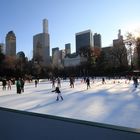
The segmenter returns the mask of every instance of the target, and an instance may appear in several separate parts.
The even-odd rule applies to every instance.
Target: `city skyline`
[[[97,33],[101,34],[102,38],[102,47],[108,46],[112,43],[113,39],[116,39],[117,37],[118,30],[121,29],[123,35],[127,31],[131,31],[132,29],[139,28],[140,19],[138,19],[140,10],[139,8],[140,0],[113,0],[115,1],[108,0],[108,2],[105,0],[89,0],[83,1],[79,0],[73,1],[75,0],[58,0],[60,1],[54,0],[26,0],[22,1],[18,0],[0,0],[2,7],[0,10],[1,23],[0,26],[0,43],[5,43],[5,39],[6,35],[9,31],[13,30],[17,38],[17,52],[24,51],[28,58],[32,58],[33,44],[33,37],[34,35],[42,32],[42,21],[44,18],[48,19],[48,25],[50,37],[50,50],[53,48],[58,47],[61,49],[65,49],[65,44],[71,43],[71,51],[74,52],[76,51],[75,42],[75,33],[83,31],[90,29],[93,33]]]

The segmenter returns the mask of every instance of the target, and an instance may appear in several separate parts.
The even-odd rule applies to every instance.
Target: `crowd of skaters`
[[[3,78],[1,82],[2,82],[2,89],[3,91],[7,89],[7,90],[11,90],[12,89],[12,85],[16,85],[17,93],[17,94],[21,94],[20,93],[24,92],[25,79],[23,78],[13,78],[9,79]],[[35,79],[35,88],[37,85],[38,81],[37,79],[37,84]],[[28,80],[29,84],[32,80]]]
[[[3,78],[2,83],[2,89],[4,90],[8,89],[6,90],[11,90],[13,84],[14,85],[15,83],[16,87],[16,90],[17,94],[20,94],[24,92],[24,90],[25,80],[23,78],[11,79],[7,79]],[[59,99],[63,100],[63,98],[60,90],[61,88],[61,78],[59,77],[55,78],[55,77],[50,78],[52,79],[48,79],[51,81],[52,85],[52,89],[54,89],[51,91],[57,93],[57,100],[56,98],[57,102]],[[94,83],[96,78],[98,77],[83,77],[81,81],[81,83],[82,83],[86,84],[87,90],[90,88],[91,88],[91,82]],[[136,88],[137,88],[139,83],[138,78],[137,76],[129,76],[127,77],[126,78],[125,83],[128,84],[129,84],[132,79],[133,81],[135,89]],[[75,87],[74,82],[75,84],[75,79],[77,79],[73,76],[70,76],[69,79],[69,84],[70,88],[74,88]],[[108,83],[105,81],[110,81],[112,78],[108,77],[101,77],[100,79],[101,83],[99,84],[104,84]],[[114,84],[116,83],[120,83],[121,79],[120,81],[121,78],[120,77],[118,78],[113,78],[114,80],[112,80]],[[39,79],[35,79],[34,81],[35,87],[37,87],[39,82]]]
[[[98,79],[102,82],[99,84],[110,84],[108,83],[116,84],[116,83],[120,84],[122,81],[122,79],[127,79],[123,82],[126,84],[130,84],[130,81],[133,81],[133,84],[135,88],[137,88],[139,84],[138,78],[139,80],[138,76],[132,75],[134,76],[119,77],[121,76],[117,77],[91,77],[87,76],[89,77],[84,77],[81,79],[81,83],[85,83],[87,88],[87,89],[91,88],[91,83],[95,83],[95,79],[99,78]],[[52,80],[52,88],[59,87],[60,89],[61,85],[61,79],[60,77],[56,78],[53,77]],[[75,86],[75,79],[77,79],[73,76],[70,76],[69,78],[70,88],[74,88]],[[57,87],[56,85],[57,83]]]
[[[3,79],[2,82],[2,89],[5,90],[6,90],[6,86],[7,86],[7,90],[11,90],[11,85],[14,84],[13,80],[7,79],[9,80]]]
[[[140,82],[140,80],[138,76],[134,75],[133,76],[119,77],[89,77],[91,78],[87,77],[84,77],[81,81],[81,83],[86,83],[87,85],[87,89],[90,88],[90,82],[95,83],[95,79],[99,78],[97,79],[100,79],[97,81],[100,81],[100,84],[121,84],[123,82],[126,84],[130,84],[131,81],[133,81],[133,84],[135,88],[137,88]],[[124,79],[126,80],[121,80]]]
[[[15,79],[17,80],[13,79],[9,79],[3,78],[2,81],[2,89],[5,90],[6,90],[7,87],[7,90],[11,90],[12,89],[12,85],[14,85],[15,83],[17,90],[17,94],[21,94],[19,93],[24,92],[24,86],[25,82],[24,79],[20,78]]]

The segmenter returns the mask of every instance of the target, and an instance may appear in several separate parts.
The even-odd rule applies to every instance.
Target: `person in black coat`
[[[138,79],[135,75],[133,78],[134,85],[136,89],[138,85]]]
[[[74,88],[74,77],[70,77],[69,80],[70,78],[70,87],[73,88]]]
[[[38,82],[36,78],[35,83],[35,87],[37,87]]]
[[[102,80],[102,84],[103,84],[107,83],[105,82],[105,78],[103,76]]]
[[[63,99],[63,98],[61,94],[61,90],[60,92],[59,87],[55,87],[57,88],[51,92],[53,92],[57,93],[57,97],[56,101],[60,100],[59,99],[60,97],[62,101]]]
[[[90,81],[89,76],[86,80],[87,85],[87,89],[90,88]]]
[[[3,79],[2,82],[3,90],[6,90],[6,83],[7,85],[6,79]]]

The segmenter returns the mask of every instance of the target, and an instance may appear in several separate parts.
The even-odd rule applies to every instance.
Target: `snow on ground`
[[[75,88],[69,88],[69,80],[62,81],[60,90],[61,90],[64,101],[56,101],[57,94],[52,92],[52,87],[51,82],[46,80],[42,80],[38,85],[39,86],[35,88],[34,83],[25,83],[25,92],[21,94],[16,94],[16,88],[14,84],[11,90],[2,91],[2,86],[0,86],[0,106],[3,107],[26,111],[52,115],[65,117],[96,122],[104,123],[122,126],[134,128],[140,128],[140,85],[136,90],[134,87],[132,81],[126,84],[124,79],[118,80],[114,83],[112,82],[115,80],[106,80],[106,84],[102,84],[101,79],[97,79],[91,82],[91,88],[87,90],[85,83],[81,83],[81,79],[75,81]]]

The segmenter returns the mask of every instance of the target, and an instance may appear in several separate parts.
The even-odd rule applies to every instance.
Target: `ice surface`
[[[0,106],[3,107],[26,111],[52,115],[65,117],[96,122],[104,123],[122,126],[134,128],[140,128],[140,86],[135,90],[132,80],[129,84],[125,79],[119,80],[112,80],[106,80],[106,84],[102,84],[101,79],[94,80],[94,84],[91,80],[91,87],[87,91],[86,83],[81,83],[81,79],[75,81],[75,88],[70,88],[69,84],[69,80],[61,81],[61,89],[62,95],[64,99],[63,101],[56,101],[57,93],[51,92],[53,89],[50,81],[44,80],[40,81],[37,88],[34,86],[34,82],[25,84],[25,92],[21,94],[16,94],[16,89],[15,85],[12,86],[12,90],[8,90],[4,91],[2,90],[2,86],[0,86]]]

